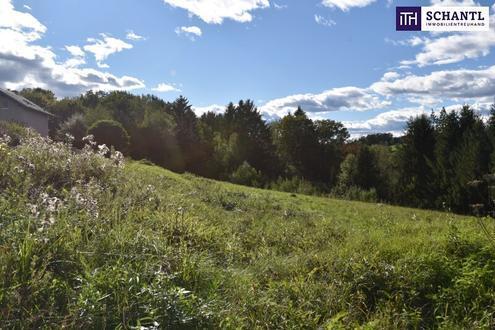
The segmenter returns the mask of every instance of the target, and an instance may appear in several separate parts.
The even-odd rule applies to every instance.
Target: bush
[[[81,114],[75,114],[63,123],[60,128],[57,135],[59,140],[66,140],[67,136],[71,136],[73,139],[72,143],[74,147],[78,148],[82,148],[84,145],[83,139],[86,135],[87,131],[87,127],[84,120],[84,116]]]
[[[28,132],[25,127],[19,124],[11,122],[0,121],[0,137],[7,136],[9,137],[8,142],[9,146],[15,146],[19,144],[22,138],[26,136]]]
[[[250,186],[257,187],[261,187],[262,177],[259,171],[258,171],[248,163],[246,161],[236,169],[232,174],[230,178],[232,182],[237,184]]]
[[[125,153],[128,151],[129,145],[129,136],[127,132],[123,126],[118,122],[111,120],[100,120],[93,124],[88,130],[88,134],[93,135],[95,140],[99,145],[104,144],[109,147],[114,147],[115,149]]]
[[[270,189],[275,190],[286,192],[297,193],[309,195],[319,195],[323,192],[321,190],[310,182],[301,178],[297,177],[293,177],[291,178],[278,178],[278,180],[270,184]]]
[[[74,153],[71,145],[63,142],[55,142],[48,138],[43,137],[28,128],[15,148],[8,147],[12,139],[8,134],[0,138],[0,191],[9,189],[26,192],[30,198],[36,198],[46,190],[60,190],[67,191],[80,184],[86,184],[94,180],[99,180],[101,184],[112,184],[117,180],[116,173],[121,171],[123,164],[123,155],[119,152],[110,153],[109,158],[104,157],[109,155],[109,148],[100,148],[97,153],[87,144],[81,152]]]
[[[376,189],[372,188],[368,190],[356,186],[352,186],[345,189],[346,190],[341,190],[337,188],[332,195],[338,198],[341,198],[347,200],[352,200],[366,202],[371,202],[373,203],[378,202],[378,197]]]

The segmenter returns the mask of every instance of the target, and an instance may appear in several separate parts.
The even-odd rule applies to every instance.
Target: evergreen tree
[[[407,124],[406,134],[403,139],[403,144],[400,159],[400,169],[401,175],[399,183],[401,191],[401,200],[403,204],[408,205],[422,207],[433,207],[434,191],[434,185],[432,185],[434,175],[432,165],[434,158],[435,139],[432,119],[424,115],[418,117],[410,120]]]

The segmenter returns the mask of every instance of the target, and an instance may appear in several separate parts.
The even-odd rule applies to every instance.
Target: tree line
[[[331,120],[311,120],[301,107],[277,121],[265,122],[252,100],[243,100],[227,105],[224,113],[209,112],[197,117],[187,99],[181,96],[172,102],[166,102],[152,95],[137,96],[126,92],[88,92],[78,97],[58,100],[51,91],[40,89],[23,89],[20,94],[43,107],[56,116],[50,122],[50,137],[64,141],[69,135],[75,148],[83,147],[85,135],[92,134],[98,143],[104,143],[121,151],[127,156],[137,160],[143,159],[177,172],[189,172],[206,177],[246,185],[292,192],[326,195],[368,201],[381,201],[406,206],[454,211],[461,213],[489,213],[493,208],[491,195],[492,175],[495,169],[495,105],[489,118],[486,122],[469,106],[449,112],[444,109],[439,113],[411,118],[402,137],[398,138],[386,133],[369,135],[353,141],[342,123]]]

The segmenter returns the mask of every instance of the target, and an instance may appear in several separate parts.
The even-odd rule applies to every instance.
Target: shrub
[[[125,153],[128,151],[129,145],[129,136],[127,132],[122,125],[118,122],[111,120],[100,120],[93,124],[88,130],[88,134],[93,135],[95,139],[98,144],[104,144],[110,147],[114,147],[115,149]]]
[[[301,178],[297,177],[293,177],[291,178],[278,178],[277,181],[270,183],[270,189],[286,192],[297,193],[309,195],[321,195],[321,190],[310,182]]]
[[[257,187],[261,187],[262,177],[259,171],[258,171],[248,163],[246,161],[236,169],[232,174],[230,178],[233,183],[250,186]]]
[[[9,146],[15,146],[19,144],[21,139],[27,135],[27,131],[25,127],[17,123],[10,122],[0,121],[0,137],[7,136],[9,137],[8,142]]]
[[[352,186],[342,190],[338,189],[334,190],[332,195],[336,197],[341,198],[348,200],[352,200],[366,202],[378,202],[378,197],[376,189],[372,188],[368,190],[356,186]]]
[[[10,189],[23,192],[27,189],[28,196],[35,199],[46,190],[63,190],[67,191],[80,184],[86,184],[97,179],[101,185],[113,184],[117,180],[116,173],[121,171],[123,164],[123,155],[119,152],[110,153],[109,158],[104,157],[109,154],[108,148],[104,147],[95,152],[90,145],[86,145],[81,152],[72,152],[72,145],[62,142],[56,142],[48,138],[43,137],[28,128],[15,148],[7,147],[12,139],[8,134],[0,138],[0,190]]]
[[[83,139],[86,135],[87,131],[87,127],[84,120],[84,116],[78,113],[74,115],[64,122],[61,126],[59,130],[57,135],[59,140],[65,140],[69,136],[73,137],[73,141],[72,143],[74,147],[78,148],[82,148],[84,145]]]

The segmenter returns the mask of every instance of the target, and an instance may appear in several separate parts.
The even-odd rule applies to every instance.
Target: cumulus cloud
[[[93,54],[97,63],[100,68],[108,68],[109,66],[103,62],[111,55],[122,51],[126,49],[131,49],[134,47],[132,45],[127,43],[122,40],[109,36],[104,33],[100,33],[101,39],[91,38],[86,39],[90,44],[83,46],[84,50]]]
[[[81,57],[85,56],[85,52],[78,46],[65,46],[66,50],[73,56],[77,57]]]
[[[59,62],[52,48],[36,45],[35,42],[39,41],[47,30],[45,26],[30,14],[16,11],[10,0],[0,0],[0,53],[0,67],[1,87],[13,89],[21,89],[27,87],[40,87],[52,89],[58,96],[66,96],[75,95],[91,89],[96,90],[108,90],[123,89],[130,90],[144,87],[144,83],[139,79],[127,76],[117,77],[109,73],[103,72],[89,68],[80,68],[73,62]],[[82,57],[81,52],[72,46],[68,46],[67,51],[72,55],[74,59]]]
[[[336,25],[336,23],[334,20],[330,19],[328,19],[320,15],[315,14],[314,17],[316,23],[320,25],[330,27]]]
[[[239,22],[250,22],[253,18],[251,11],[258,9],[266,8],[270,6],[269,0],[162,0],[166,3],[174,7],[185,9],[191,14],[197,16],[205,22],[211,24],[221,24],[224,19],[230,19]]]
[[[345,122],[357,135],[361,131],[366,133],[387,131],[396,134],[401,134],[403,125],[411,116],[415,116],[424,112],[426,108],[430,109],[441,106],[444,99],[448,99],[473,104],[478,108],[488,109],[495,94],[495,64],[494,66],[475,70],[463,69],[432,72],[426,75],[402,75],[394,71],[386,72],[381,79],[367,88],[349,87],[331,89],[319,94],[299,94],[273,100],[260,107],[260,111],[266,119],[275,119],[285,116],[288,112],[292,112],[300,105],[312,119],[328,118],[335,111],[352,111],[385,110],[389,109],[393,101],[407,101],[418,106],[397,110],[387,111],[367,121],[361,121]]]
[[[479,6],[479,4],[472,0],[431,0],[431,5],[434,6],[445,6],[449,7],[458,6],[468,6],[466,7],[473,6]]]
[[[414,60],[407,60],[401,61],[401,65],[418,65],[420,68],[428,65],[440,65],[460,62],[466,59],[472,59],[489,55],[491,48],[495,46],[495,20],[492,16],[491,23],[491,29],[487,32],[469,32],[456,34],[429,39],[429,38],[409,40],[409,43],[414,46],[422,44],[422,50],[416,55]]]
[[[153,91],[162,93],[171,92],[181,92],[181,90],[177,88],[173,85],[164,83],[160,83],[154,88],[152,88]]]
[[[400,76],[400,74],[396,72],[392,71],[390,72],[386,72],[383,76],[381,80],[384,81],[392,81],[398,79]]]
[[[422,106],[417,108],[406,108],[384,112],[379,114],[373,118],[363,121],[344,121],[343,124],[349,130],[351,137],[355,138],[366,135],[376,133],[386,132],[394,134],[396,136],[402,135],[406,124],[409,119],[420,115],[426,113],[425,109]]]
[[[490,16],[490,30],[486,32],[468,32],[447,34],[439,33],[432,33],[430,38],[415,36],[405,41],[391,42],[395,44],[414,46],[422,46],[421,51],[417,54],[413,60],[405,60],[400,63],[403,65],[416,65],[420,67],[431,65],[439,65],[455,63],[468,59],[472,59],[489,55],[492,47],[495,47],[495,14]],[[432,6],[480,6],[473,0],[431,0]]]
[[[427,108],[423,106],[419,106],[388,111],[381,113],[370,119],[362,121],[344,121],[343,124],[349,131],[352,138],[356,138],[370,134],[387,132],[397,136],[403,135],[406,128],[407,122],[411,119],[424,114],[428,115],[432,112],[432,108]],[[492,103],[486,102],[477,102],[470,105],[481,117],[486,119],[489,115],[490,109]],[[462,108],[463,104],[456,104],[445,107],[446,111],[458,111]],[[436,108],[433,112],[438,114],[441,108]]]
[[[417,75],[410,75],[397,79],[389,81],[380,81],[372,84],[371,89],[377,93],[388,96],[407,95],[419,95],[444,97],[464,99],[472,99],[488,97],[495,95],[495,65],[484,69],[478,70],[461,69],[455,70],[437,71],[430,74],[421,76]]]
[[[29,30],[33,33],[39,33],[38,34],[46,32],[46,27],[30,14],[21,12],[15,10],[10,0],[0,0],[0,28],[7,28],[16,31],[24,31]]]
[[[143,36],[136,34],[134,31],[130,30],[129,30],[126,35],[126,39],[133,41],[140,41],[145,40],[147,39]]]
[[[355,7],[362,8],[360,7],[365,7],[369,5],[374,2],[376,1],[374,0],[323,0],[322,3],[325,6],[333,8],[338,8],[342,10],[343,11],[348,11],[352,8]]]
[[[183,27],[178,27],[175,29],[175,33],[178,35],[184,35],[191,39],[193,41],[194,41],[196,37],[201,37],[202,35],[202,31],[199,27],[195,26],[181,26]]]
[[[202,107],[193,107],[192,109],[198,117],[203,116],[201,115],[205,114],[209,112],[212,112],[217,114],[222,113],[225,111],[226,106],[218,105],[219,104],[215,104],[211,105]]]
[[[390,102],[382,99],[372,91],[368,89],[364,89],[356,87],[344,87],[340,88],[336,88],[325,91],[319,94],[301,94],[288,96],[270,101],[261,107],[260,110],[269,114],[275,114],[279,116],[283,116],[289,112],[294,111],[299,105],[306,111],[313,113],[347,110],[360,111],[383,108],[391,104]]]

